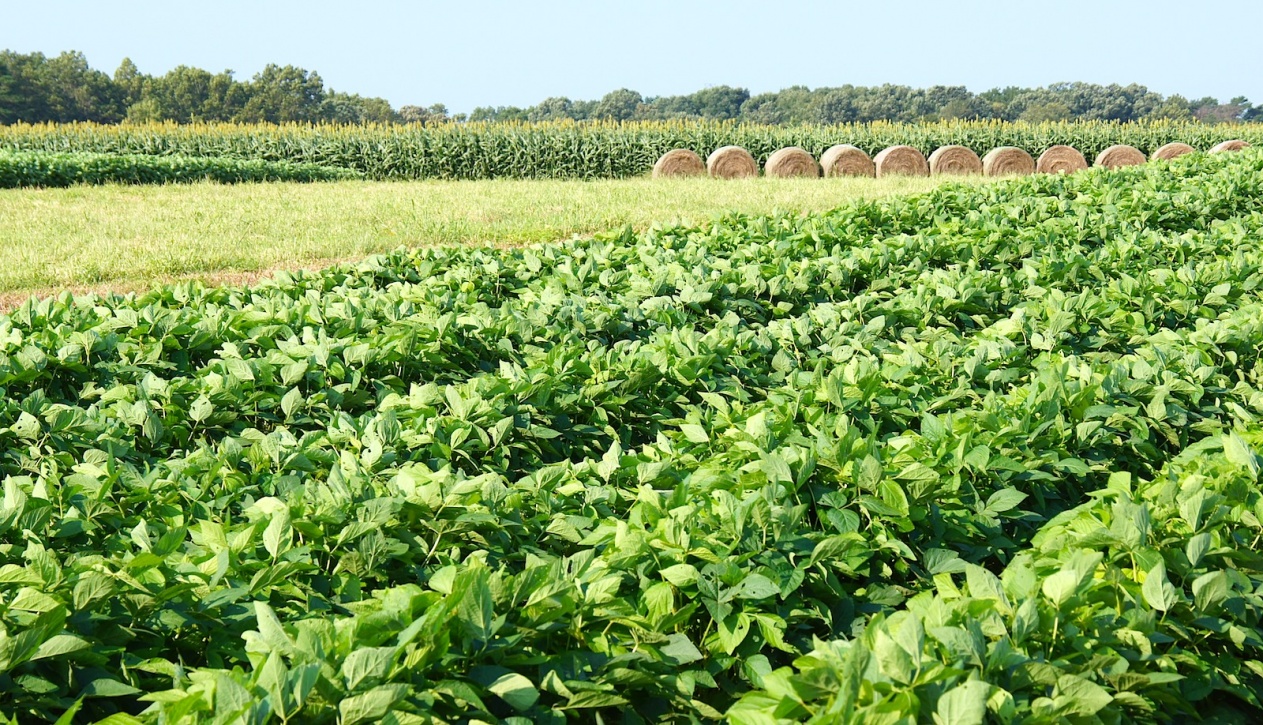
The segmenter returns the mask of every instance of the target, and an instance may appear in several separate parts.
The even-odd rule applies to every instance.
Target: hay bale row
[[[711,177],[726,179],[747,178],[758,176],[758,166],[753,156],[742,147],[730,145],[719,148],[707,158],[706,165],[707,170]]]
[[[1042,153],[1036,161],[1036,173],[1072,173],[1087,168],[1086,158],[1075,148],[1065,145],[1054,145]]]
[[[850,144],[842,144],[830,147],[821,155],[821,160],[824,176],[828,177],[843,176],[856,176],[875,177],[876,173],[875,165],[870,157],[860,149]]]
[[[1186,154],[1197,151],[1190,145],[1178,142],[1171,142],[1155,150],[1151,156],[1151,160],[1170,160]]]
[[[765,165],[765,174],[770,177],[784,178],[799,177],[815,178],[821,176],[821,167],[810,153],[799,147],[787,147],[774,152],[768,159]]]
[[[674,149],[661,156],[655,164],[652,171],[653,178],[668,177],[684,177],[704,175],[707,171],[707,167],[698,154],[688,149]]]
[[[1024,150],[1016,147],[998,147],[981,159],[968,147],[956,145],[940,147],[927,159],[918,149],[905,145],[890,146],[871,158],[858,147],[842,143],[826,150],[818,163],[810,153],[799,147],[782,148],[771,155],[764,166],[765,176],[780,178],[804,178],[847,176],[885,177],[890,176],[971,175],[984,174],[988,176],[1027,175],[1034,173],[1072,173],[1089,167],[1084,155],[1069,145],[1055,145],[1044,151],[1037,160]],[[700,176],[704,174],[723,179],[751,178],[759,175],[758,163],[748,151],[738,146],[724,146],[713,152],[704,162],[694,151],[677,148],[664,154],[653,167],[653,177]],[[1141,151],[1129,145],[1114,145],[1098,154],[1092,165],[1110,169],[1143,164],[1150,160],[1166,160],[1197,151],[1191,145],[1175,142],[1160,147],[1147,159]],[[1210,153],[1237,151],[1250,146],[1246,141],[1230,140],[1211,148]]]
[[[929,171],[931,175],[971,175],[983,173],[983,165],[977,154],[967,147],[958,145],[950,145],[938,148],[930,156],[928,162]]]
[[[876,169],[877,178],[892,176],[929,176],[929,167],[926,158],[920,151],[913,147],[905,145],[897,145],[885,149],[878,153],[873,159]]]
[[[986,154],[982,161],[984,175],[991,176],[1028,175],[1035,173],[1036,163],[1030,154],[1021,148],[1009,146],[1002,146],[994,149]]]
[[[1100,152],[1095,160],[1094,165],[1098,167],[1102,167],[1111,169],[1144,164],[1147,160],[1144,154],[1132,146],[1119,144],[1111,146]]]
[[[1219,153],[1224,152],[1239,151],[1250,146],[1249,142],[1235,139],[1222,142],[1210,149],[1210,153]]]

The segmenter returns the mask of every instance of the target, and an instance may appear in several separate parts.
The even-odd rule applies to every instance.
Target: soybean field
[[[524,248],[442,247],[386,255],[316,273],[284,273],[252,287],[166,286],[144,294],[32,299],[0,319],[0,714],[13,721],[434,723],[453,722],[1120,722],[1212,717],[1246,722],[1263,716],[1262,490],[1263,154],[1250,150],[1130,168],[1033,177],[849,204],[829,213],[729,215],[706,224],[619,232]],[[271,155],[304,162],[329,160],[323,153]],[[288,130],[301,146],[316,132]]]

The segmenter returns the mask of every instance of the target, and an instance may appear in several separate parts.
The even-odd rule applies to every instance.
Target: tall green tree
[[[21,54],[4,50],[0,55],[0,123],[55,121],[59,122],[84,121],[116,122],[122,119],[124,110],[123,97],[108,75],[90,67],[82,53],[66,52],[50,59],[41,53]]]
[[[848,86],[830,90],[820,98],[816,106],[816,122],[826,124],[836,124],[853,122],[857,117],[856,104],[856,94],[853,87]]]
[[[17,55],[8,51],[0,52],[0,124],[11,124],[23,119],[23,106],[29,102],[30,95],[24,92],[18,73],[20,61],[13,56]]]
[[[322,109],[326,94],[322,79],[318,74],[290,65],[283,66],[269,64],[262,71],[255,75],[248,85],[248,97],[239,116],[239,120],[258,122],[263,121],[276,123],[299,122],[316,122],[322,120]]]
[[[120,93],[125,107],[130,107],[142,99],[146,83],[151,77],[141,73],[139,69],[129,57],[125,57],[115,71],[112,80]]]
[[[446,122],[451,118],[445,104],[437,103],[427,107],[415,105],[407,105],[400,108],[397,114],[398,121],[405,123],[418,123],[425,124]]]
[[[516,122],[529,121],[528,110],[514,106],[507,106],[491,107],[476,107],[469,116],[468,120],[473,121],[502,122]]]
[[[574,118],[571,99],[564,97],[550,97],[528,111],[528,118],[532,121],[548,121]]]
[[[364,97],[355,94],[341,93],[330,90],[323,103],[322,116],[323,120],[345,124],[378,123],[395,123],[401,120],[400,114],[394,111],[385,99]]]
[[[48,60],[42,65],[41,74],[44,87],[48,95],[50,113],[55,121],[98,121],[108,123],[120,121],[124,114],[123,98],[106,73],[91,68],[83,54],[75,51],[68,51]]]
[[[158,99],[163,117],[183,123],[213,120],[216,114],[207,112],[213,105],[211,95],[212,74],[204,70],[181,65],[173,69],[155,81],[153,93]]]
[[[724,120],[737,118],[740,114],[742,105],[751,97],[747,89],[723,85],[703,89],[692,94],[688,97],[696,108],[696,114],[703,118]]]
[[[611,92],[605,95],[596,106],[594,110],[594,117],[600,119],[608,119],[618,121],[624,121],[631,120],[644,100],[640,93],[626,88],[622,88]]]

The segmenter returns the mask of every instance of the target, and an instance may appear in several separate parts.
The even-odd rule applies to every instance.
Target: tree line
[[[186,123],[203,121],[344,123],[401,122],[404,109],[395,110],[388,101],[329,89],[318,73],[289,65],[270,64],[248,80],[238,80],[230,69],[217,73],[182,65],[158,76],[142,73],[130,59],[124,59],[112,75],[90,67],[83,53],[70,51],[51,58],[39,53],[24,54],[0,50],[0,124],[87,121],[114,123],[125,121],[171,121]],[[427,120],[431,109],[418,109],[424,116],[412,120]],[[446,118],[446,109],[435,108],[436,116]]]
[[[1036,88],[1007,87],[974,94],[963,86],[936,86],[924,89],[889,84],[870,87],[848,85],[810,89],[802,85],[755,95],[743,88],[720,86],[708,88],[686,95],[646,97],[630,89],[615,90],[597,101],[575,101],[562,97],[550,98],[533,107],[483,107],[473,110],[471,120],[495,120],[612,119],[616,120],[729,119],[773,125],[807,123],[829,124],[880,121],[908,122],[962,119],[1024,120],[1034,122],[1072,120],[1134,121],[1164,119],[1221,123],[1263,119],[1263,106],[1255,107],[1244,97],[1237,97],[1224,104],[1212,96],[1191,100],[1179,95],[1164,96],[1139,85],[1103,85],[1075,82]]]
[[[112,76],[91,67],[82,53],[70,51],[54,57],[0,50],[0,125],[18,122],[226,121],[238,122],[381,123],[489,121],[718,119],[770,124],[987,119],[1039,121],[1074,120],[1136,121],[1157,119],[1194,120],[1216,123],[1263,120],[1263,110],[1241,96],[1224,103],[1212,97],[1191,100],[1179,95],[1164,96],[1139,85],[1103,85],[1074,82],[1035,88],[1007,87],[974,94],[963,86],[937,86],[921,89],[898,85],[809,88],[800,86],[754,95],[742,87],[714,86],[686,95],[646,96],[629,89],[617,89],[594,101],[554,97],[527,108],[509,106],[476,108],[471,114],[450,114],[444,104],[392,106],[387,100],[327,89],[318,73],[290,65],[269,65],[248,80],[238,80],[230,69],[217,73],[181,65],[161,75],[143,74],[130,59],[124,59]]]

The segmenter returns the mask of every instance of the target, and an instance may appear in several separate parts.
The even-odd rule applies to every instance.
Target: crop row
[[[1263,513],[1258,470],[1263,410],[1263,155],[1250,151],[1116,171],[1029,177],[982,187],[945,186],[928,195],[859,204],[816,216],[728,217],[702,227],[657,229],[523,249],[459,248],[405,252],[318,274],[288,273],[248,290],[177,284],[142,296],[31,301],[0,321],[0,713],[26,722],[80,708],[80,719],[283,722],[656,721],[942,720],[1258,716],[1263,678],[1263,562],[1254,551]]]
[[[435,126],[316,126],[127,124],[110,127],[90,124],[0,126],[0,149],[226,157],[307,163],[354,169],[374,178],[618,178],[647,174],[661,154],[680,147],[703,155],[729,144],[749,149],[761,167],[777,149],[797,145],[818,158],[829,146],[851,144],[872,155],[889,146],[909,145],[928,155],[939,146],[964,145],[980,155],[996,147],[1015,146],[1035,155],[1052,146],[1069,144],[1091,158],[1112,145],[1129,144],[1148,154],[1167,143],[1179,141],[1203,150],[1235,137],[1258,145],[1263,139],[1258,124],[1220,126],[1167,122],[1136,124],[1073,122],[1041,124],[955,121],[929,124],[867,124],[828,126],[773,127],[692,121],[631,123],[451,124]]]
[[[82,184],[150,184],[183,183],[206,180],[227,183],[274,181],[298,181],[303,182],[355,178],[360,174],[347,169],[323,167],[312,164],[246,159],[175,156],[125,155],[87,152],[60,152],[0,151],[0,188],[43,187],[63,187]]]

